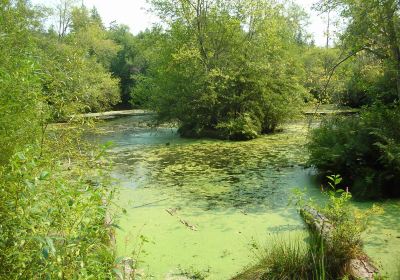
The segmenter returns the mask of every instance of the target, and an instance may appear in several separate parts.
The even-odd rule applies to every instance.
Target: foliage
[[[61,42],[54,38],[42,38],[40,45],[43,93],[44,100],[48,106],[53,120],[64,120],[69,117],[78,112],[91,112],[100,111],[108,108],[119,101],[119,96],[117,80],[113,79],[103,66],[97,62],[95,57],[87,57],[87,53],[85,49],[77,48],[75,44],[68,44]]]
[[[284,242],[277,240],[273,240],[271,246],[262,250],[258,257],[258,263],[244,272],[233,278],[234,280],[261,279],[347,279],[346,270],[346,265],[350,259],[359,257],[362,253],[361,233],[365,230],[370,216],[381,213],[383,210],[376,206],[361,213],[352,206],[350,202],[352,197],[349,192],[338,188],[338,185],[342,182],[342,178],[338,175],[328,176],[328,187],[322,190],[327,197],[325,204],[318,203],[305,199],[305,194],[297,189],[292,199],[300,211],[306,207],[312,207],[327,218],[332,226],[328,236],[323,237],[312,227],[310,235],[305,243],[299,240]]]
[[[382,63],[386,79],[385,82],[391,85],[387,88],[386,97],[392,100],[400,97],[400,46],[399,42],[400,34],[399,23],[400,25],[399,11],[400,7],[397,0],[386,0],[382,1],[370,0],[361,1],[347,0],[324,0],[319,3],[318,7],[320,11],[325,11],[328,7],[332,7],[339,11],[341,15],[348,23],[341,37],[341,44],[346,53],[353,55],[360,53],[365,53],[376,59],[378,63]]]
[[[98,56],[91,54],[87,46],[78,47],[76,34],[65,34],[57,38],[51,32],[44,33],[41,23],[42,13],[32,8],[27,1],[11,0],[0,0],[0,7],[0,201],[0,279],[40,279],[63,278],[67,279],[114,278],[114,254],[109,241],[110,228],[104,224],[108,201],[112,194],[107,175],[108,171],[95,149],[84,144],[80,130],[74,128],[48,131],[49,122],[87,110],[104,109],[112,102],[115,82],[98,61]]]
[[[338,175],[333,176],[328,176],[328,184],[329,186],[325,193],[328,197],[327,202],[324,207],[316,207],[316,209],[324,215],[330,222],[333,227],[330,235],[330,240],[325,245],[326,254],[330,257],[327,263],[328,269],[326,270],[340,272],[340,271],[350,259],[357,257],[361,252],[362,245],[361,234],[365,229],[365,221],[358,216],[356,214],[350,203],[351,195],[347,190],[338,189],[339,184],[342,182],[342,178]],[[361,217],[365,219],[366,215]]]
[[[0,103],[0,137],[1,141],[0,150],[0,164],[4,163],[12,154],[25,145],[33,141],[40,132],[40,125],[39,116],[43,113],[43,109],[40,103],[40,82],[36,74],[38,67],[34,55],[34,46],[28,27],[29,25],[36,26],[35,14],[25,6],[21,4],[15,9],[9,0],[1,0],[0,5]]]
[[[330,103],[334,101],[334,97],[338,92],[342,92],[344,89],[344,81],[346,81],[346,71],[342,68],[337,71],[330,82],[329,87],[325,88],[329,77],[329,72],[336,62],[339,52],[338,48],[331,48],[327,49],[313,46],[309,46],[303,54],[303,66],[307,74],[304,81],[305,87],[318,102],[325,103]]]
[[[388,103],[391,99],[387,97],[387,93],[391,91],[390,87],[390,83],[387,83],[387,78],[385,75],[385,70],[383,64],[366,53],[358,55],[342,68],[347,68],[347,76],[344,80],[344,90],[341,92],[336,94],[336,101],[341,104],[352,107],[360,107],[364,105],[369,105],[378,100],[381,100]]]
[[[9,165],[2,167],[0,171],[0,195],[2,203],[0,209],[1,228],[0,233],[0,261],[2,268],[0,272],[0,279],[26,279],[47,278],[86,279],[94,275],[102,279],[111,278],[114,261],[113,251],[109,246],[109,229],[104,226],[105,213],[106,209],[103,204],[103,200],[109,196],[108,189],[101,185],[96,186],[89,183],[95,174],[87,172],[88,167],[76,165],[69,171],[52,157],[39,157],[39,147],[31,146],[13,156]],[[86,161],[91,165],[92,161]]]
[[[334,117],[323,121],[319,128],[312,131],[309,146],[310,156],[309,163],[317,168],[322,176],[333,173],[341,173],[346,179],[346,184],[351,185],[350,189],[355,196],[361,198],[371,198],[385,196],[399,196],[398,180],[400,169],[399,155],[400,149],[400,135],[397,128],[400,124],[400,113],[398,104],[388,107],[381,105],[376,105],[370,108],[362,109],[360,116],[348,117]]]
[[[118,89],[118,81],[110,76],[107,70],[111,62],[111,58],[118,49],[117,45],[112,41],[106,38],[107,34],[99,21],[94,15],[90,16],[88,11],[85,7],[79,8],[71,8],[71,31],[60,38],[50,33],[46,34],[38,33],[36,37],[40,63],[44,100],[50,109],[51,119],[64,120],[78,112],[93,112],[108,109],[120,100]]]
[[[196,4],[192,1],[153,1],[154,8],[168,25],[167,29],[151,47],[153,51],[147,75],[139,80],[138,86],[134,90],[134,96],[143,96],[142,100],[149,100],[149,106],[158,112],[161,121],[179,120],[181,135],[196,137],[208,136],[227,139],[250,139],[264,133],[273,131],[296,112],[302,101],[304,91],[299,80],[301,73],[299,62],[296,58],[298,41],[299,25],[293,24],[284,14],[290,12],[284,6],[260,1],[200,1]]]
[[[62,40],[69,44],[86,51],[87,56],[94,57],[107,71],[110,66],[112,60],[121,48],[114,40],[110,39],[109,33],[105,28],[99,15],[95,7],[90,11],[84,6],[79,8],[75,7],[72,9],[71,26],[71,32]]]
[[[133,88],[137,85],[137,81],[142,75],[146,75],[148,61],[145,57],[145,50],[142,46],[144,41],[153,33],[149,31],[143,32],[136,36],[131,34],[128,27],[124,25],[115,25],[110,28],[109,37],[115,42],[121,46],[121,48],[116,55],[112,59],[110,68],[113,75],[120,79],[121,104],[124,108],[128,108],[132,105],[135,107],[139,107],[143,106],[143,101],[133,95],[131,100],[131,95]],[[150,44],[155,43],[152,39]]]

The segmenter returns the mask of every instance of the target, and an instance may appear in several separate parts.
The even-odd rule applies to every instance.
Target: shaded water
[[[183,272],[198,271],[212,279],[228,279],[254,260],[251,250],[271,239],[271,236],[304,236],[304,225],[293,207],[287,205],[292,188],[304,188],[307,194],[318,199],[321,195],[313,180],[312,171],[303,167],[306,157],[304,146],[306,139],[306,125],[300,122],[287,125],[282,133],[266,136],[247,142],[230,142],[214,140],[191,140],[178,138],[175,129],[167,128],[152,129],[146,126],[149,117],[129,117],[108,122],[100,126],[104,133],[98,137],[100,141],[114,141],[114,148],[109,152],[115,163],[114,176],[120,180],[121,189],[115,203],[127,210],[127,214],[122,216],[120,222],[121,229],[117,234],[117,246],[119,255],[129,255],[133,252],[140,261],[139,267],[149,277],[164,279]],[[367,252],[381,262],[385,271],[393,273],[396,268],[392,258],[400,251],[400,232],[398,216],[400,205],[396,201],[384,204],[388,210],[382,219],[376,219],[365,235]],[[365,203],[356,206],[366,207]]]

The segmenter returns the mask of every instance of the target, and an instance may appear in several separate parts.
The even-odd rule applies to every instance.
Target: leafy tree
[[[59,38],[62,38],[67,35],[68,32],[71,26],[72,17],[72,13],[73,7],[79,2],[76,0],[58,0],[54,9],[54,11],[56,19],[57,31]]]
[[[346,29],[341,38],[342,43],[345,48],[349,50],[350,56],[362,52],[366,52],[380,61],[385,64],[385,73],[388,83],[392,83],[391,92],[387,92],[387,96],[391,94],[394,97],[400,98],[400,12],[400,6],[397,0],[383,0],[385,1],[371,0],[360,1],[354,0],[329,0],[327,1],[321,1],[318,8],[323,11],[329,8],[333,7],[339,10],[342,16],[348,20],[348,24]]]
[[[41,42],[40,46],[41,50],[41,58],[43,94],[46,102],[49,106],[53,120],[61,120],[80,112],[100,111],[108,108],[119,101],[118,82],[108,73],[103,66],[96,61],[96,57],[90,56],[88,57],[85,49],[79,48],[74,45],[65,44],[55,39],[45,37]]]
[[[69,44],[86,50],[90,56],[95,58],[107,71],[110,66],[112,58],[115,56],[120,49],[120,46],[110,38],[108,32],[104,27],[101,19],[98,14],[97,10],[94,8],[90,11],[84,6],[79,8],[75,7],[72,11],[71,30],[65,41]]]
[[[121,102],[121,106],[125,108],[130,108],[131,94],[134,87],[137,83],[138,77],[146,74],[147,66],[147,61],[144,56],[145,49],[141,47],[142,42],[150,31],[142,33],[135,37],[129,30],[129,27],[124,25],[113,25],[109,31],[109,37],[121,47],[117,54],[112,58],[110,69],[114,76],[120,79]],[[132,106],[143,106],[142,102],[137,98],[132,98]]]
[[[298,30],[291,17],[283,14],[290,12],[284,6],[263,1],[164,1],[152,1],[155,10],[168,26],[164,34],[152,48],[159,56],[153,56],[156,61],[150,63],[149,75],[141,79],[134,92],[134,96],[146,96],[163,121],[178,120],[181,125],[179,130],[181,135],[195,137],[208,136],[229,139],[252,139],[263,133],[273,131],[296,111],[296,105],[300,105],[304,91],[298,80],[302,73],[299,62],[296,58]]]
[[[329,77],[329,71],[335,64],[340,51],[336,48],[323,48],[312,46],[308,46],[303,53],[303,63],[305,71],[307,74],[304,79],[304,84],[307,89],[316,100],[321,103],[330,103],[335,101],[335,96],[344,91],[344,85],[347,78],[346,74],[346,69],[341,68],[336,71],[330,81],[329,87],[325,88]]]
[[[43,34],[38,11],[34,10],[26,0],[0,0],[0,202],[0,279],[87,279],[91,278],[110,279],[114,277],[114,256],[110,243],[110,227],[104,224],[106,212],[104,202],[109,200],[111,189],[106,186],[108,178],[98,171],[100,154],[83,143],[80,131],[75,129],[56,130],[46,133],[46,126],[51,119],[49,113],[77,114],[86,106],[103,105],[109,104],[109,100],[104,101],[107,82],[114,82],[94,57],[89,56],[86,50],[63,42],[69,35],[64,34],[61,40],[57,34]],[[93,186],[88,179],[98,178],[99,185]],[[67,167],[65,158],[69,159]],[[71,106],[71,110],[64,109]]]
[[[80,8],[72,8],[69,32],[60,39],[50,34],[37,33],[37,44],[40,50],[40,60],[42,75],[43,96],[51,112],[51,118],[56,120],[65,119],[79,112],[91,112],[104,110],[119,102],[118,82],[107,70],[112,59],[119,47],[112,41],[107,38],[107,34],[99,20],[90,16],[89,11],[84,7]]]
[[[35,19],[35,13],[27,7],[23,1],[17,1],[1,0],[0,3],[0,137],[1,141],[0,150],[0,164],[6,162],[11,155],[26,144],[34,141],[39,133],[41,124],[40,117],[43,112],[40,95],[40,81],[37,75],[39,66],[35,61],[35,49],[32,36],[29,27],[38,25]]]

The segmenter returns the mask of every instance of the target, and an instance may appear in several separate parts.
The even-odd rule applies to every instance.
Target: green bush
[[[94,59],[87,58],[84,51],[52,39],[50,34],[42,35],[42,27],[38,11],[30,6],[29,1],[9,0],[0,0],[0,211],[0,279],[113,279],[114,253],[110,241],[110,227],[105,225],[106,205],[110,200],[112,190],[108,188],[108,178],[100,173],[108,174],[108,170],[104,169],[93,155],[97,154],[93,147],[86,149],[87,145],[82,140],[82,131],[69,124],[59,130],[48,128],[50,116],[59,113],[68,116],[76,114],[88,107],[98,109],[104,108],[115,100],[117,84]],[[38,41],[43,41],[42,47],[47,47],[41,50]],[[76,120],[79,127],[82,127],[82,120]],[[93,180],[97,180],[100,184],[92,184]],[[51,50],[49,55],[44,49]],[[63,110],[67,106],[70,110]]]
[[[55,157],[39,157],[39,147],[32,146],[16,154],[11,158],[9,164],[0,168],[0,222],[0,279],[88,279],[94,276],[98,279],[109,279],[113,277],[114,259],[114,254],[110,245],[109,228],[104,225],[106,208],[103,204],[103,200],[109,197],[109,190],[101,184],[96,186],[90,183],[89,179],[95,172],[88,172],[88,166],[75,164],[71,167],[61,166]]]
[[[400,117],[400,105],[389,107],[381,105],[375,105],[361,111],[359,115],[350,117],[335,117],[324,120],[318,128],[312,131],[308,148],[310,153],[309,164],[316,167],[322,177],[331,174],[342,174],[355,197],[362,198],[375,198],[385,196],[400,196],[400,190],[399,186],[400,170]]]
[[[184,2],[177,4],[168,0],[152,1],[154,8],[166,22],[167,29],[161,33],[157,30],[153,32],[154,40],[143,47],[149,62],[149,66],[144,76],[137,80],[132,96],[137,100],[145,100],[149,108],[157,112],[161,122],[178,122],[180,126],[179,133],[187,137],[212,137],[235,140],[247,140],[255,138],[263,133],[273,132],[277,127],[298,112],[306,92],[301,83],[303,72],[299,58],[300,48],[295,38],[300,30],[289,23],[293,19],[290,15],[292,10],[284,6],[262,1],[254,1],[248,6],[239,1],[210,1],[209,6],[206,10],[198,1],[198,13],[195,7]],[[254,22],[248,27],[253,31],[247,32],[243,27],[247,18],[254,18]]]

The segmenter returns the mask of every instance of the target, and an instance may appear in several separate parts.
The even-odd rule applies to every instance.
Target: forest
[[[39,5],[27,0],[0,0],[0,279],[358,279],[400,279],[400,273],[400,226],[400,2],[395,0],[316,0],[312,8],[322,16],[337,15],[338,21],[326,23],[326,45],[318,45],[307,27],[311,17],[301,5],[289,0],[149,0],[150,12],[160,20],[151,27],[133,35],[129,26],[115,22],[105,23],[96,7],[85,6],[83,1],[57,0],[52,4]],[[355,274],[354,259],[373,264],[373,273],[368,276]],[[89,116],[108,112],[111,119],[101,120]],[[329,233],[317,223],[321,217],[329,223]],[[126,112],[128,117],[115,117],[113,112]]]

